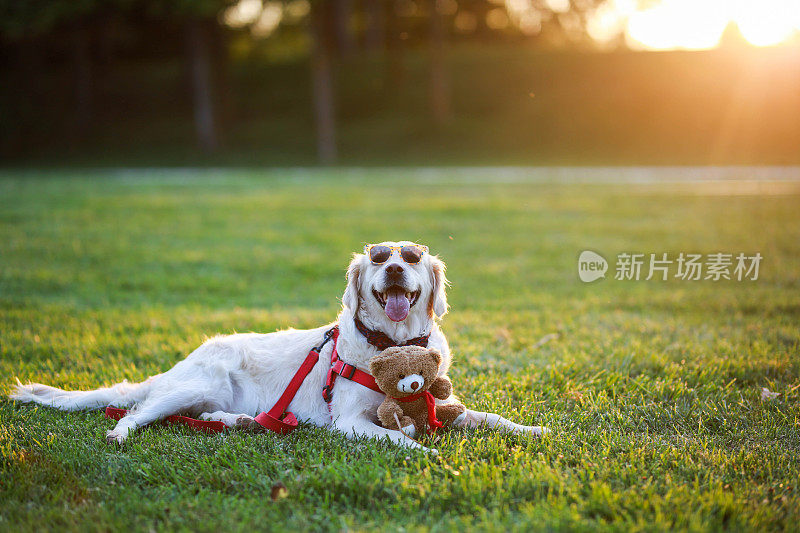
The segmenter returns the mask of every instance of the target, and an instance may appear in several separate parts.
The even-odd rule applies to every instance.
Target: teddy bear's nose
[[[416,390],[419,386],[418,382],[414,381],[410,384],[412,390]]]

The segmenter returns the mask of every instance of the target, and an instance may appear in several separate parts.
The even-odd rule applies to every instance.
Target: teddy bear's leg
[[[428,423],[427,414],[419,414],[417,413],[412,419],[414,423],[416,434],[423,435],[427,432],[428,428]]]
[[[460,404],[448,404],[444,405],[436,405],[436,417],[446,426],[453,424],[457,420],[465,415],[466,409],[464,405]]]
[[[385,428],[403,431],[407,435],[413,438],[416,433],[415,423],[413,419],[405,414],[400,406],[393,402],[389,401],[380,405],[377,411],[377,415],[382,424]],[[399,419],[399,428],[398,426]]]

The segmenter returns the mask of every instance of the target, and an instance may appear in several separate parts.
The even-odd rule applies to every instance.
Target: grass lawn
[[[316,326],[336,316],[350,252],[371,241],[408,238],[429,244],[449,265],[451,312],[442,323],[456,357],[451,376],[465,403],[528,424],[547,424],[554,436],[541,441],[483,431],[453,431],[432,444],[442,453],[435,459],[367,439],[353,444],[324,430],[305,427],[284,438],[238,431],[212,437],[176,427],[148,427],[134,434],[122,450],[105,445],[104,432],[113,425],[98,412],[67,413],[0,400],[0,530],[324,530],[525,530],[606,528],[620,530],[792,530],[800,523],[800,260],[800,184],[786,183],[761,195],[738,194],[736,185],[618,185],[491,182],[492,172],[460,186],[450,173],[412,174],[413,189],[402,172],[290,171],[256,172],[211,170],[198,172],[1,173],[0,186],[0,391],[5,397],[15,377],[71,388],[92,388],[165,371],[210,334]],[[759,252],[764,256],[758,281],[614,281],[613,260],[619,252],[721,252]],[[613,263],[606,279],[588,285],[577,280],[576,259],[585,248],[599,252]],[[284,483],[287,497],[272,501],[272,486]],[[761,401],[762,386],[782,394],[777,400]]]

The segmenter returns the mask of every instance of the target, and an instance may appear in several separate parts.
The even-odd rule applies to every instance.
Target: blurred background
[[[351,165],[787,165],[800,163],[800,2],[795,0],[0,0],[0,156],[3,166],[18,166]]]

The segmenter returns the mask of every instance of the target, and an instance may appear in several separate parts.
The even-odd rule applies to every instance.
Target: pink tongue
[[[399,291],[395,291],[388,293],[385,309],[386,315],[393,321],[398,322],[404,320],[408,315],[410,307],[410,302],[403,292]]]

